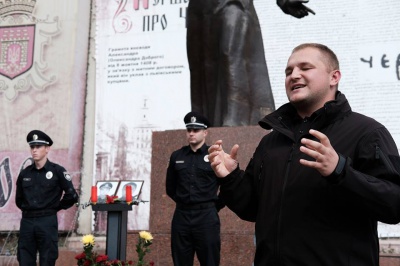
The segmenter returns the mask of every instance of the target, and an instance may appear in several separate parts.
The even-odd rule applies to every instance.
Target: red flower
[[[80,260],[81,259],[85,259],[86,257],[85,253],[84,252],[75,256],[75,259]]]
[[[96,263],[103,262],[103,261],[107,261],[108,260],[108,256],[106,255],[98,255],[96,259]]]
[[[154,262],[152,261],[151,260],[149,264],[151,265],[149,266],[154,266]]]
[[[111,204],[115,202],[115,200],[119,199],[118,198],[118,196],[112,196],[106,195],[106,202],[107,204]]]

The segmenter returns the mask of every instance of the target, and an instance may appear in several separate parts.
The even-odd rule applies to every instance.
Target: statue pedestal
[[[98,204],[92,205],[92,211],[107,211],[107,220],[106,243],[106,253],[110,261],[116,259],[125,261],[126,259],[127,228],[127,212],[132,210],[132,206],[125,203],[115,203],[111,204]]]

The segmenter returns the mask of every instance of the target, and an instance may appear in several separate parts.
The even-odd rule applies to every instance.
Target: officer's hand
[[[300,151],[309,156],[315,159],[315,161],[309,161],[304,159],[300,159],[300,163],[305,166],[313,168],[319,171],[322,176],[329,176],[335,169],[339,161],[339,157],[337,153],[331,145],[328,137],[324,134],[318,131],[310,129],[309,133],[318,139],[320,142],[315,141],[308,139],[304,138],[300,141],[304,146],[300,146]]]
[[[304,5],[304,3],[308,3],[310,1],[308,0],[277,0],[277,3],[284,13],[287,14],[291,15],[297,18],[301,18],[308,15],[308,13],[313,13],[311,14],[315,15],[315,12],[309,8]]]
[[[222,148],[222,140],[218,140],[211,146],[210,147],[208,151],[209,153],[209,160],[213,169],[215,173],[218,177],[225,177],[230,173],[237,168],[238,163],[236,159],[239,146],[236,144],[233,146],[230,154],[226,154]]]

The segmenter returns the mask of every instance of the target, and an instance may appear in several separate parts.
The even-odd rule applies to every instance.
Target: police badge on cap
[[[46,134],[43,132],[39,130],[33,130],[27,134],[27,141],[29,145],[44,145],[51,146],[53,143],[52,139]]]
[[[186,128],[203,129],[207,129],[209,126],[210,128],[210,123],[208,119],[206,117],[199,113],[195,112],[189,112],[184,118],[184,123],[185,121]]]

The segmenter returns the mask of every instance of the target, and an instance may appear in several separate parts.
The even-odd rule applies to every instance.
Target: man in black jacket
[[[395,142],[386,128],[375,120],[352,111],[348,102],[344,95],[337,90],[341,75],[336,55],[326,46],[319,44],[302,44],[294,49],[287,63],[285,85],[289,102],[265,117],[259,122],[260,126],[272,131],[262,139],[245,171],[240,170],[236,159],[238,144],[233,147],[229,155],[222,150],[222,140],[217,141],[209,150],[211,165],[220,179],[221,189],[220,195],[228,207],[243,219],[256,222],[256,246],[255,265],[350,265],[379,265],[379,241],[377,235],[377,221],[393,224],[400,223],[400,158]]]
[[[171,228],[171,245],[173,261],[175,266],[186,266],[193,265],[194,259],[195,253],[201,265],[214,266],[219,265],[220,257],[220,222],[218,212],[224,205],[219,198],[217,194],[219,187],[216,176],[211,167],[208,157],[208,147],[205,142],[210,124],[207,118],[201,114],[194,112],[189,112],[184,118],[187,131],[186,135],[189,145],[185,146],[180,149],[173,152],[170,158],[166,179],[166,191],[168,196],[175,201],[176,205]]]
[[[22,210],[22,217],[20,225],[20,233],[18,243],[18,250],[17,257],[20,265],[25,266],[36,265],[36,256],[38,250],[40,266],[54,266],[58,256],[58,227],[57,212],[62,209],[67,209],[72,206],[78,201],[78,196],[73,186],[71,175],[60,165],[50,162],[47,157],[50,147],[53,143],[52,139],[46,134],[39,130],[33,130],[27,134],[27,141],[30,147],[32,158],[34,163],[22,170],[17,179],[16,198],[15,198],[17,207]]]

